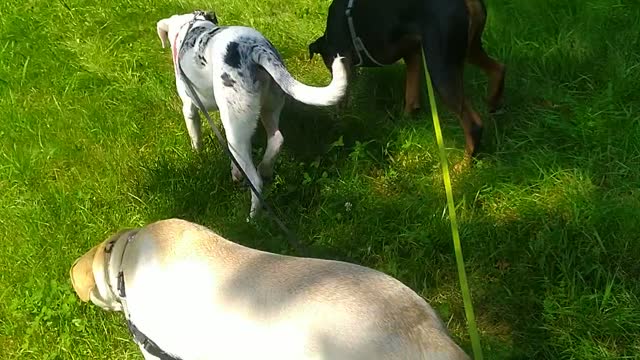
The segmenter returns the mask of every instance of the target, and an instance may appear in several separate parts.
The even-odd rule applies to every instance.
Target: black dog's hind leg
[[[422,43],[426,57],[426,61],[434,87],[448,108],[454,112],[459,118],[464,131],[466,140],[465,157],[465,163],[469,163],[472,157],[477,153],[482,135],[483,126],[480,118],[464,95],[463,73],[468,41],[468,15],[463,1],[441,1],[431,5],[440,7],[436,9],[425,9],[428,21],[424,24],[422,31]]]
[[[487,102],[490,112],[495,112],[502,101],[504,89],[505,75],[506,67],[487,55],[482,45],[482,35],[486,21],[486,10],[482,2],[478,0],[466,0],[470,23],[469,30],[468,62],[478,67],[483,70],[489,79],[489,83],[487,91]]]
[[[405,94],[405,101],[404,112],[409,115],[414,114],[420,107],[420,85],[423,80],[421,75],[422,61],[422,54],[419,47],[416,50],[404,57],[404,61],[406,65]]]

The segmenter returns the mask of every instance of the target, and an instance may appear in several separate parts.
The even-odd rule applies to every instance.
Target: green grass
[[[266,219],[248,225],[249,193],[231,184],[228,161],[205,124],[206,150],[198,156],[191,151],[177,96],[169,51],[161,48],[154,24],[161,18],[199,8],[215,10],[222,23],[253,26],[265,34],[281,52],[292,74],[307,83],[324,85],[330,77],[319,59],[307,60],[307,45],[322,33],[329,0],[234,0],[225,2],[96,0],[23,1],[7,0],[0,6],[0,359],[142,359],[128,333],[122,317],[79,302],[70,286],[68,272],[73,260],[120,227],[137,226],[168,217],[179,217],[201,223],[240,243],[275,252],[291,252],[278,228]],[[475,167],[455,180],[454,189],[468,274],[484,351],[487,359],[595,359],[640,358],[640,102],[637,92],[640,81],[640,6],[636,0],[491,0],[484,40],[489,53],[508,64],[505,113],[491,117],[481,102],[487,80],[477,69],[467,69],[467,89],[486,124],[484,155]],[[396,276],[425,297],[440,313],[457,341],[470,353],[432,124],[426,112],[412,119],[401,116],[403,72],[401,65],[361,72],[351,108],[338,119],[331,109],[318,109],[289,101],[281,121],[286,143],[266,198],[317,257],[349,259]],[[445,137],[452,162],[462,158],[464,138],[455,118],[440,105]],[[256,147],[264,146],[263,132],[257,132]]]

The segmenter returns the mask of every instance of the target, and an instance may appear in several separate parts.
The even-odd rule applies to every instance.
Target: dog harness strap
[[[347,6],[345,13],[347,20],[348,25],[351,39],[356,53],[358,57],[358,64],[355,64],[355,66],[359,66],[363,64],[363,58],[360,52],[363,52],[370,61],[374,64],[381,67],[385,65],[377,61],[367,50],[365,46],[360,37],[356,35],[352,14],[351,13],[354,6],[354,0],[349,0]]]
[[[180,71],[178,65],[180,56],[182,52],[182,43],[179,49],[177,43],[179,34],[180,34],[182,27],[176,32],[173,43],[172,50],[172,55],[176,76],[180,77]],[[194,14],[194,19],[189,22],[187,29],[184,34],[183,39],[183,43],[194,24],[198,20],[197,17],[202,12],[196,11]],[[211,37],[224,28],[214,23],[215,27],[210,30]],[[205,19],[201,21],[212,21]]]
[[[138,329],[132,321],[126,307],[125,299],[124,298],[126,293],[124,279],[122,271],[120,271],[118,277],[118,290],[121,294],[125,312],[125,316],[127,320],[127,325],[130,332],[133,337],[135,343],[142,347],[145,351],[161,360],[182,360],[178,357],[170,354],[161,349],[157,344]]]
[[[170,354],[161,349],[156,343],[149,338],[136,327],[131,320],[128,320],[127,323],[129,329],[136,343],[144,348],[149,354],[154,356],[161,360],[181,360],[181,358]]]

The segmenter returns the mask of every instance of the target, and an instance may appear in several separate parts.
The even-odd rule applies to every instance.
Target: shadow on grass
[[[494,212],[485,212],[464,223],[462,232],[471,273],[476,310],[487,331],[497,338],[503,337],[510,338],[514,345],[508,358],[561,358],[568,349],[584,358],[600,358],[631,355],[637,343],[629,335],[640,331],[638,324],[639,289],[636,280],[640,273],[635,256],[640,250],[640,246],[631,235],[640,230],[635,218],[640,215],[639,198],[612,197],[605,191],[597,189],[585,178],[584,182],[571,185],[559,183],[543,184],[541,191],[550,202],[542,202],[523,191],[523,198],[515,204],[475,204],[479,209],[507,205],[512,208]],[[608,342],[608,347],[593,346]]]
[[[575,23],[571,10],[555,12],[554,24],[542,23],[535,33],[518,20],[529,15],[538,19],[546,15],[533,7],[510,19],[507,4],[503,9],[495,7],[496,21],[487,38],[516,39],[511,43],[496,44],[496,57],[508,65],[505,114],[488,117],[481,102],[487,79],[476,70],[468,70],[466,89],[485,122],[484,156],[479,164],[457,180],[455,188],[465,252],[477,314],[491,358],[602,358],[629,355],[637,348],[639,289],[636,280],[640,275],[636,257],[640,198],[635,184],[640,183],[640,162],[637,156],[638,123],[630,108],[629,90],[638,73],[625,71],[632,68],[631,61],[625,62],[624,40],[616,40],[614,46],[600,39],[608,35],[587,33],[584,25],[575,31],[563,24]],[[361,72],[350,108],[338,118],[332,109],[317,109],[289,100],[280,122],[286,140],[274,183],[268,186],[266,199],[278,209],[286,224],[311,246],[314,257],[347,258],[391,274],[425,295],[445,318],[451,317],[457,335],[466,334],[448,221],[443,215],[444,202],[431,121],[424,109],[417,120],[396,116],[402,110],[402,65]],[[243,223],[249,208],[248,191],[231,185],[228,162],[218,150],[202,157],[186,156],[178,161],[170,157],[147,166],[141,192],[160,218],[177,216],[207,225],[234,241],[275,252],[289,251],[275,225],[260,221],[257,227]],[[465,142],[457,120],[439,104],[447,144],[461,154]],[[262,129],[256,134],[256,147],[264,146]],[[611,21],[605,17],[595,22],[605,26]],[[606,54],[614,54],[612,63],[605,61]],[[335,146],[341,136],[344,144]]]

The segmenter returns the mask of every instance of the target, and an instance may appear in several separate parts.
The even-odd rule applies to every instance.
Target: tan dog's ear
[[[93,270],[93,263],[95,255],[98,249],[103,244],[99,244],[86,253],[75,261],[70,270],[70,276],[73,287],[80,299],[84,302],[90,301],[90,295],[92,291],[96,286]]]
[[[168,19],[163,19],[157,22],[157,32],[162,44],[162,47],[165,48],[167,44],[169,44],[168,34],[169,30],[169,26]]]

